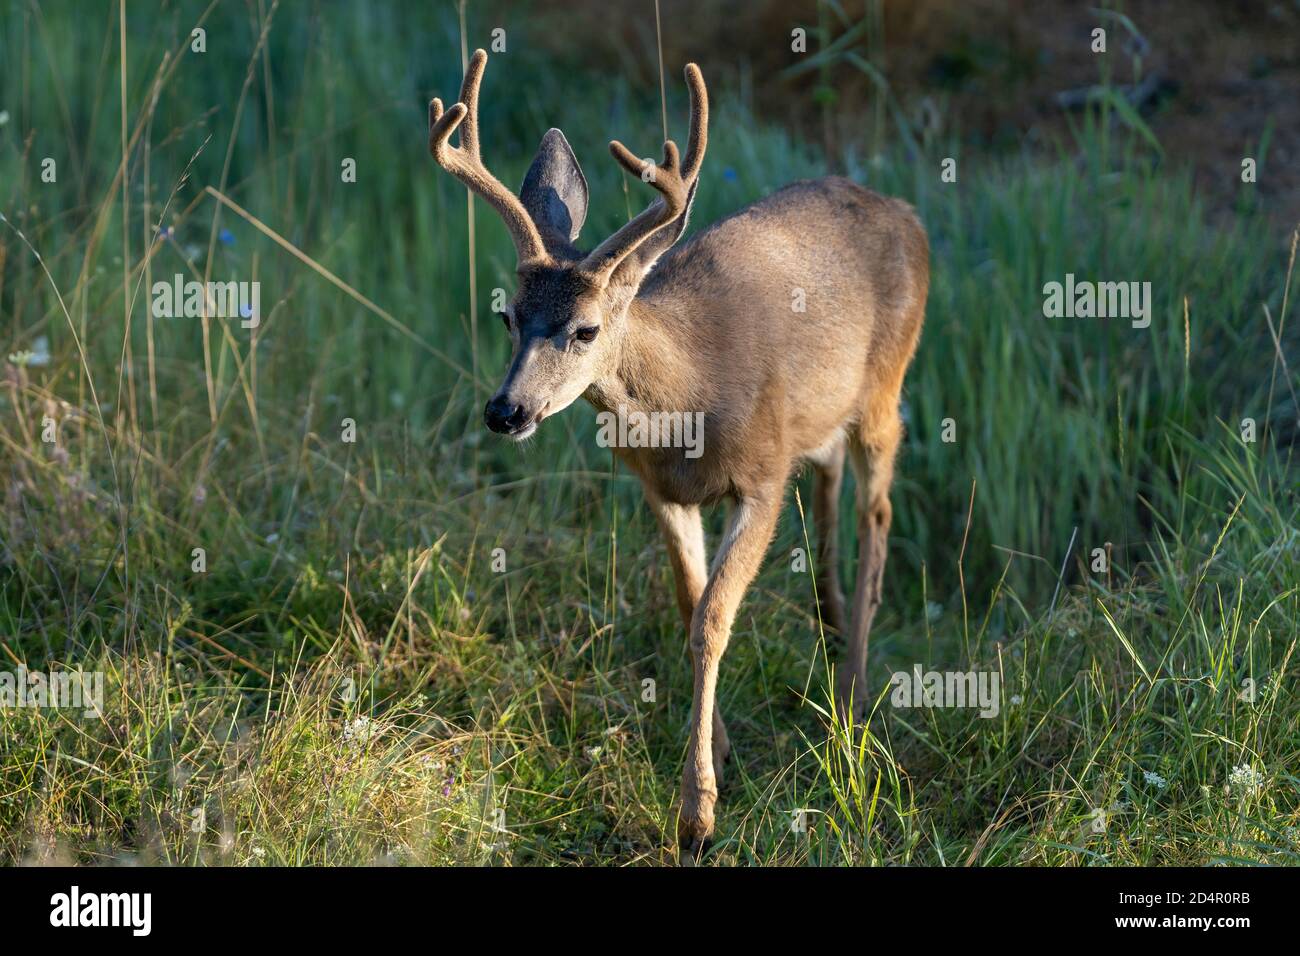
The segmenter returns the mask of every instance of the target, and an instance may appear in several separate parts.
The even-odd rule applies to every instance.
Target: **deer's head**
[[[686,66],[692,113],[687,152],[683,161],[673,141],[665,141],[663,160],[658,165],[638,159],[617,140],[610,143],[611,154],[627,172],[651,185],[661,196],[588,254],[574,246],[588,209],[588,185],[569,143],[557,128],[547,131],[517,197],[484,167],[479,150],[477,119],[478,92],[488,55],[478,49],[469,63],[458,102],[445,112],[439,99],[430,102],[429,148],[436,162],[488,202],[504,220],[516,247],[518,286],[502,317],[512,341],[512,356],[507,376],[484,410],[487,427],[520,441],[532,435],[542,419],[565,408],[616,367],[629,306],[648,271],[684,231],[707,141],[707,94],[700,71],[694,64]],[[459,129],[460,147],[450,147],[448,140]]]

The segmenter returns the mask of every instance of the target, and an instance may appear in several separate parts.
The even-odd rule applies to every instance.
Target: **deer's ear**
[[[552,128],[545,134],[521,187],[520,198],[548,246],[571,244],[577,237],[586,216],[588,204],[588,186],[574,153],[560,129]]]
[[[698,179],[690,186],[684,210],[677,218],[662,226],[648,237],[617,266],[611,279],[611,284],[633,284],[637,286],[658,260],[681,236],[686,228],[698,185]]]

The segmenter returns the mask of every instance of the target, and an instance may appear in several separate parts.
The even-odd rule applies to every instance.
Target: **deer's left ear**
[[[548,247],[564,247],[576,240],[587,213],[588,201],[588,186],[574,153],[560,129],[552,128],[545,134],[521,187],[520,198]]]

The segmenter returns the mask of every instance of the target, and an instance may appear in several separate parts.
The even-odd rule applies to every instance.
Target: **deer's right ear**
[[[535,223],[548,247],[567,246],[576,240],[587,213],[588,201],[588,185],[571,147],[559,129],[552,128],[544,135],[537,153],[525,177],[519,197]]]

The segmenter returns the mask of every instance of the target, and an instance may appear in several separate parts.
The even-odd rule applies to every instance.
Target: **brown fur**
[[[684,227],[706,141],[707,96],[695,67],[686,72],[692,90],[693,122],[687,157],[679,163],[671,142],[655,184],[663,197],[586,258],[565,240],[550,239],[544,260],[521,262],[518,291],[508,311],[515,354],[505,381],[487,411],[490,426],[524,438],[545,418],[582,396],[600,410],[704,412],[704,455],[692,460],[680,448],[619,448],[614,451],[641,480],[667,545],[695,671],[691,729],[682,784],[678,840],[692,856],[701,852],[712,834],[718,783],[730,744],[716,704],[718,669],[740,601],[757,571],[774,530],[790,475],[802,460],[815,467],[814,517],[821,542],[817,579],[824,619],[846,638],[847,650],[837,672],[837,696],[844,715],[860,710],[866,688],[867,639],[879,601],[891,512],[888,496],[901,429],[898,409],[903,378],[919,339],[930,273],[925,232],[909,206],[835,177],[792,184],[716,223],[673,251],[666,251]],[[529,209],[557,208],[563,221],[541,223],[542,236],[576,235],[586,208],[585,181],[558,131],[551,131],[535,164],[534,192],[524,198]],[[852,617],[846,627],[834,542],[844,458],[854,466],[860,554]],[[700,507],[726,498],[735,504],[711,568],[706,566]],[[640,166],[629,151],[616,146],[615,157],[634,175]],[[793,310],[797,290],[802,290],[806,310]]]

